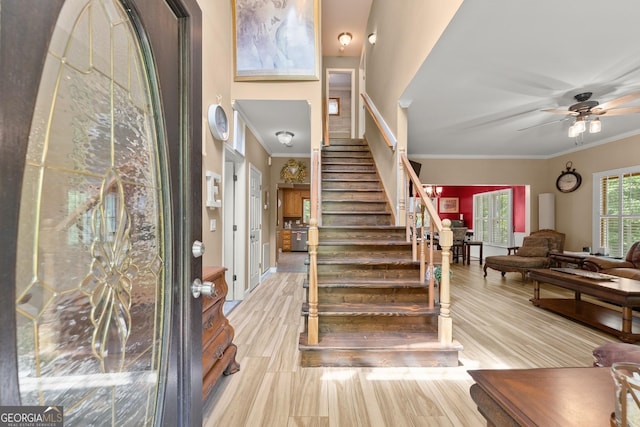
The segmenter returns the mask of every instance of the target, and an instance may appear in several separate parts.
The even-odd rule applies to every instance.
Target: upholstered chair
[[[490,256],[485,258],[484,271],[484,277],[486,277],[488,268],[500,271],[503,278],[507,272],[519,272],[522,276],[522,280],[526,280],[526,274],[529,269],[540,268],[548,268],[550,265],[550,259],[549,254],[553,252],[563,252],[564,246],[565,234],[554,230],[544,229],[532,233],[523,239],[523,243],[521,247],[514,247],[508,248],[508,254],[504,255]]]

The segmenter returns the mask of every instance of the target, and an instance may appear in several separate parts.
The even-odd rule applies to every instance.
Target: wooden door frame
[[[200,426],[202,422],[201,388],[202,384],[201,354],[195,354],[193,350],[201,345],[201,301],[193,299],[188,291],[192,280],[202,275],[201,261],[191,262],[191,243],[202,236],[202,221],[185,221],[181,215],[182,210],[203,205],[201,192],[191,190],[201,188],[202,92],[201,73],[202,31],[201,12],[196,0],[165,0],[179,20],[179,32],[185,36],[179,44],[181,59],[177,67],[182,81],[188,81],[189,85],[185,92],[179,94],[179,113],[166,119],[179,121],[179,135],[167,135],[167,145],[170,152],[169,176],[175,207],[171,220],[174,225],[172,256],[176,267],[169,283],[175,284],[173,290],[174,310],[171,314],[170,325],[174,333],[170,334],[173,357],[169,358],[168,378],[164,394],[157,397],[164,400],[161,414],[170,414],[176,418],[161,420],[166,425],[183,425]],[[20,405],[16,342],[15,290],[19,209],[25,163],[31,124],[25,117],[32,117],[39,88],[40,77],[51,36],[64,0],[37,1],[37,7],[25,6],[26,0],[0,0],[0,92],[4,96],[0,107],[0,155],[4,160],[0,175],[0,233],[3,237],[3,255],[0,259],[0,289],[7,308],[0,311],[0,366],[0,405]],[[150,12],[144,17],[151,22],[160,8],[156,0],[121,0],[125,5]],[[154,58],[162,69],[163,55],[170,54],[169,47],[152,45]],[[181,332],[185,326],[196,325],[189,337]],[[194,161],[190,162],[180,161],[178,155],[189,155]],[[190,182],[189,188],[181,191],[181,182]],[[199,389],[190,385],[199,384]],[[182,399],[170,398],[177,395]],[[165,56],[164,62],[171,60]]]

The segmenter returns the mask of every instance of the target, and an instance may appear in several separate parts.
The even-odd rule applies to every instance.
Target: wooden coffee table
[[[534,305],[567,317],[611,334],[628,343],[640,340],[640,318],[634,317],[632,309],[640,306],[640,281],[612,276],[602,275],[598,279],[597,274],[583,270],[571,269],[532,269],[528,273],[534,284],[534,297],[530,300]],[[568,289],[573,290],[575,295],[574,299],[560,298],[540,298],[540,286],[541,282]],[[619,308],[582,300],[582,294],[593,296],[599,300],[619,306]],[[583,274],[595,275],[595,278],[584,277]],[[612,277],[612,280],[606,280],[606,277]]]
[[[610,425],[611,415],[614,411],[614,384],[609,368],[556,368],[497,370],[472,370],[468,372],[476,383],[470,387],[470,395],[478,407],[479,412],[487,419],[487,426],[558,426],[601,427]]]

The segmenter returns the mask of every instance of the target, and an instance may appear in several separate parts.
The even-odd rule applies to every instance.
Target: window
[[[475,239],[480,240],[486,243],[506,247],[513,245],[513,216],[512,189],[506,189],[491,192],[476,194],[473,197],[473,212],[474,234]]]
[[[605,252],[614,257],[624,257],[632,244],[640,239],[640,166],[631,168],[598,173],[594,174],[594,204],[598,209],[594,219],[594,241],[595,251],[599,248],[605,248]]]

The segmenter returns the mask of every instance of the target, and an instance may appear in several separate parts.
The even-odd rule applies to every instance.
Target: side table
[[[585,259],[591,255],[587,252],[577,252],[565,251],[561,253],[551,253],[549,257],[551,261],[551,267],[572,267],[576,268],[581,269]]]
[[[470,265],[470,254],[471,246],[478,246],[479,248],[479,264],[482,265],[483,261],[483,242],[481,241],[465,241],[464,244],[465,256],[467,264],[468,265]]]

